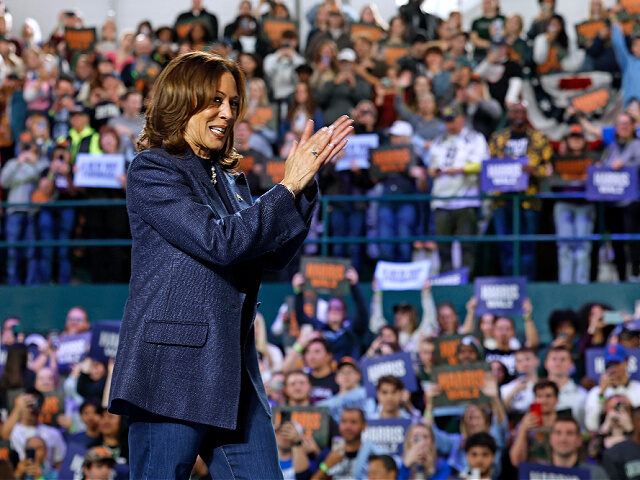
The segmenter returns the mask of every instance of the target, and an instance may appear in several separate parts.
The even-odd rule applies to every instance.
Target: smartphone
[[[331,450],[334,451],[344,453],[345,446],[346,442],[344,438],[340,436],[336,436],[332,438]]]
[[[30,448],[26,448],[25,451],[26,458],[30,460],[34,460],[35,458],[35,450],[36,449],[28,447]]]
[[[542,426],[542,417],[541,404],[536,402],[535,402],[530,405],[530,410],[529,408],[530,413],[532,413],[537,416],[538,422],[538,426]]]

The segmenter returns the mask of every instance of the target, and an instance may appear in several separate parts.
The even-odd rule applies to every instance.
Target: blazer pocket
[[[169,345],[191,347],[204,347],[208,336],[208,324],[203,322],[193,323],[183,323],[156,321],[146,321],[144,327],[144,332],[143,334],[145,342],[163,345]]]

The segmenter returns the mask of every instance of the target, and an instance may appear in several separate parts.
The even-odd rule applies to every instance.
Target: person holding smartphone
[[[25,451],[25,458],[17,463],[14,475],[15,479],[31,480],[36,479],[52,480],[57,478],[57,472],[48,468],[46,464],[47,448],[44,441],[41,437],[35,436],[27,440]]]

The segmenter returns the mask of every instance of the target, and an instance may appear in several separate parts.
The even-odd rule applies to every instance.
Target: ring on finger
[[[312,149],[311,154],[314,155],[316,157],[318,157],[319,153],[317,151],[313,150]]]
[[[328,143],[328,147],[332,148],[333,147],[336,145],[333,143]]]

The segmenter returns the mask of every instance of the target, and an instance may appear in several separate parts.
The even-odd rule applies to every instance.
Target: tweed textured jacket
[[[128,172],[127,204],[133,240],[130,290],[124,313],[110,393],[110,412],[126,415],[130,404],[162,416],[230,429],[236,428],[242,375],[241,369],[245,368],[265,410],[271,414],[259,372],[253,326],[262,271],[266,269],[281,269],[292,259],[306,237],[317,198],[317,185],[311,195],[301,195],[295,200],[283,186],[277,185],[253,203],[244,175],[219,170],[218,182],[224,182],[226,203],[211,182],[201,160],[192,153],[183,158],[177,158],[160,149],[142,151],[133,161]]]

